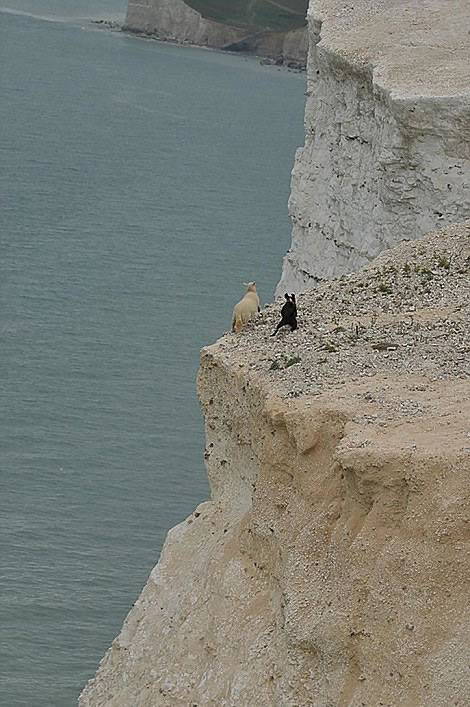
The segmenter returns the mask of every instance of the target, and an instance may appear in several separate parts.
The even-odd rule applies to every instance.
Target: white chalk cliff
[[[161,39],[217,48],[221,48],[228,44],[239,41],[247,33],[242,30],[205,18],[198,12],[181,0],[129,0],[125,25],[125,29],[154,35]]]
[[[294,223],[293,247],[285,262],[281,289],[298,290],[317,284],[298,296],[299,330],[270,336],[279,318],[279,304],[269,306],[239,334],[228,334],[202,351],[198,385],[206,432],[205,458],[212,496],[167,535],[161,557],[118,635],[79,699],[83,707],[466,707],[470,693],[470,485],[470,341],[470,221],[415,239],[437,223],[456,221],[469,205],[470,119],[468,97],[468,1],[317,0],[310,11],[310,53],[306,146],[297,154],[290,207]],[[339,279],[318,282],[331,274]]]
[[[240,51],[267,57],[278,58],[288,64],[292,62],[296,65],[305,67],[308,47],[308,38],[306,28],[302,27],[288,31],[255,31],[206,18],[182,0],[128,0],[128,7],[124,30],[151,35],[162,40],[236,51]]]
[[[310,47],[308,70],[308,94],[305,118],[305,146],[298,151],[293,172],[290,212],[293,226],[291,247],[285,258],[282,275],[277,292],[300,291],[313,285],[321,278],[327,278],[357,269],[381,252],[406,238],[418,238],[431,229],[466,218],[470,212],[470,5],[468,0],[357,0],[348,3],[341,0],[311,0],[308,16]]]

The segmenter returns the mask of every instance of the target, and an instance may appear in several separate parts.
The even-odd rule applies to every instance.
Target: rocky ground
[[[100,28],[115,31],[121,31],[123,25],[119,22],[114,20],[102,19],[97,20],[92,20],[92,24],[96,25]]]
[[[270,337],[279,319],[281,302],[267,306],[256,321],[250,324],[238,335],[226,334],[216,346],[229,359],[245,358],[245,366],[276,383],[285,398],[321,394],[325,389],[370,378],[387,373],[417,375],[430,381],[441,381],[447,378],[468,378],[470,371],[469,305],[470,295],[470,222],[431,233],[423,240],[405,242],[381,255],[363,270],[323,284],[297,297],[299,329],[292,333],[287,326],[274,337]]]

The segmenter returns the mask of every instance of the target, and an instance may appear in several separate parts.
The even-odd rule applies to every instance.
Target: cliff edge
[[[305,144],[296,155],[289,208],[293,226],[291,247],[284,260],[282,276],[277,292],[304,290],[322,280],[356,270],[404,238],[418,238],[430,230],[467,218],[470,210],[470,3],[466,0],[356,0],[352,3],[335,0],[311,0],[308,16],[309,50],[307,100],[305,118]]]
[[[198,387],[207,430],[205,456],[212,497],[169,533],[160,560],[122,629],[80,698],[80,707],[189,707],[302,707],[383,706],[432,707],[468,704],[470,635],[470,505],[469,368],[470,222],[399,245],[359,272],[324,284],[299,296],[299,330],[270,336],[278,319],[279,305],[271,305],[239,335],[228,334],[202,351]]]

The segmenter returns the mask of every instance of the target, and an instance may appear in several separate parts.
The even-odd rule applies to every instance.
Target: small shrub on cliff
[[[450,268],[450,259],[445,256],[446,255],[440,255],[438,261],[438,266],[445,269],[449,270]]]
[[[378,291],[385,294],[390,294],[392,293],[392,289],[390,285],[390,284],[382,282],[381,282],[378,287]]]
[[[294,356],[292,357],[286,361],[285,366],[285,368],[287,368],[291,366],[301,362],[301,358],[298,356]]]
[[[284,354],[283,354],[281,359],[277,359],[271,362],[270,370],[281,370],[289,368],[291,366],[301,362],[301,358],[295,355],[290,357]]]

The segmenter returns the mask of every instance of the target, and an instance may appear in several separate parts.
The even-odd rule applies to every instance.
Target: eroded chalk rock
[[[322,285],[299,296],[299,330],[270,337],[280,304],[269,306],[239,334],[228,334],[201,352],[198,389],[205,420],[207,469],[212,497],[169,533],[159,561],[118,636],[80,698],[80,707],[181,707],[209,705],[232,707],[328,707],[332,705],[392,705],[396,707],[466,704],[470,689],[468,658],[470,650],[470,497],[469,378],[470,222],[397,247],[360,272]],[[272,368],[271,362],[282,354],[300,361],[289,367]],[[397,348],[373,348],[387,337],[398,343]]]
[[[320,280],[356,270],[388,248],[406,238],[418,238],[428,231],[466,218],[470,210],[470,46],[468,31],[470,24],[470,4],[465,0],[426,0],[359,0],[349,4],[339,0],[312,0],[308,16],[310,45],[304,147],[298,150],[293,171],[289,208],[293,226],[291,247],[284,260],[283,270],[277,293],[300,291],[315,285]]]

